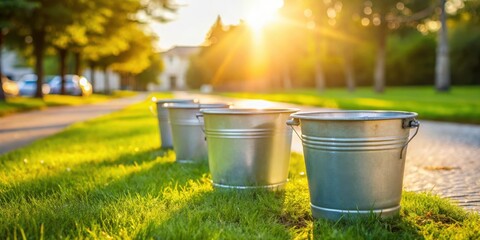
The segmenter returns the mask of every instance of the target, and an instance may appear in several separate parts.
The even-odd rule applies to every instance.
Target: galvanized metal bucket
[[[211,173],[213,185],[218,188],[248,189],[257,188],[282,189],[287,181],[292,131],[285,125],[285,121],[289,119],[290,114],[298,111],[298,109],[202,109],[205,125],[205,131],[208,144],[208,150],[209,168]]]
[[[168,108],[169,119],[172,130],[173,147],[176,154],[176,161],[182,163],[197,163],[205,161],[206,162],[208,157],[207,152],[207,145],[203,131],[203,121],[197,119],[196,115],[199,113],[200,109],[219,108],[229,108],[230,104],[218,103],[202,104],[182,103],[164,104],[164,107]]]
[[[386,111],[338,111],[336,112],[312,112],[291,114],[292,120],[287,121],[288,126],[301,125],[302,135],[300,136],[303,146],[310,194],[312,214],[316,218],[324,218],[336,220],[345,215],[359,215],[372,213],[385,217],[397,214],[400,208],[405,160],[407,144],[418,133],[419,123],[416,119],[417,114],[412,112]],[[410,128],[417,128],[415,134],[409,138]]]
[[[197,101],[193,99],[162,99],[164,100],[160,100],[156,101],[157,111],[156,115],[158,120],[160,136],[161,146],[161,148],[172,148],[173,146],[171,128],[170,123],[168,117],[168,111],[164,106],[164,104],[173,103],[193,103]]]

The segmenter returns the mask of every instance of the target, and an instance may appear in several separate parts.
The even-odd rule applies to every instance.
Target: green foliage
[[[385,34],[387,40],[386,69],[386,83],[391,86],[404,85],[431,85],[434,80],[436,45],[436,33],[421,35],[416,28],[418,24],[427,24],[438,17],[434,11],[438,3],[430,1],[315,1],[308,0],[297,1],[285,1],[281,10],[282,20],[266,27],[259,37],[245,30],[242,35],[237,29],[229,29],[223,25],[220,18],[213,24],[206,41],[209,46],[197,56],[192,57],[187,79],[190,86],[196,88],[206,83],[213,83],[220,90],[256,89],[251,81],[257,81],[256,85],[264,84],[269,89],[279,89],[287,87],[285,80],[292,79],[291,87],[312,87],[316,85],[315,79],[319,73],[325,76],[326,87],[341,87],[346,85],[348,69],[352,69],[353,81],[360,86],[372,85],[378,45],[378,36]],[[476,38],[477,28],[469,27],[476,33],[466,37],[462,36],[452,33],[452,57],[451,61],[455,84],[472,84],[472,79],[477,76]],[[475,4],[465,3],[469,6],[459,10],[460,21],[475,22]],[[252,77],[250,64],[263,69],[261,77]],[[267,60],[255,62],[255,57],[262,51],[266,52]],[[262,38],[267,43],[260,48],[254,38]],[[468,60],[459,59],[468,51]],[[317,72],[317,63],[321,63],[322,71]],[[237,50],[243,53],[242,58],[236,55]],[[362,20],[367,20],[366,26],[362,26]],[[237,44],[238,39],[243,39],[241,44]],[[465,72],[464,76],[455,76]],[[458,25],[452,25],[455,29]]]
[[[203,48],[197,56],[192,58],[190,64],[187,74],[187,81],[191,87],[201,86],[202,84],[207,83],[224,88],[233,88],[237,87],[241,84],[248,84],[248,82],[252,82],[249,73],[249,69],[250,65],[248,61],[249,57],[252,52],[249,46],[251,46],[250,33],[246,26],[243,23],[238,26],[231,26],[226,30],[219,30],[224,28],[219,17],[209,33],[209,40],[212,44]]]
[[[480,27],[477,25],[463,24],[456,27],[451,34],[451,40],[450,47],[452,83],[456,84],[471,84],[480,85]]]
[[[149,56],[150,66],[137,75],[136,74],[136,79],[137,83],[141,85],[141,89],[146,89],[147,85],[150,83],[158,83],[158,77],[163,70],[163,63],[161,57],[160,59],[160,54],[154,53]]]
[[[191,88],[196,89],[200,88],[203,84],[209,84],[211,79],[213,75],[213,71],[210,67],[206,61],[204,61],[202,57],[204,51],[202,48],[199,55],[192,55],[190,58],[190,63],[186,73],[186,77],[187,85]]]
[[[179,164],[174,162],[174,152],[159,148],[157,119],[148,111],[149,101],[129,107],[122,111],[84,123],[79,123],[56,135],[34,143],[28,147],[0,156],[0,236],[12,239],[16,237],[49,239],[56,238],[186,239],[306,239],[408,239],[421,238],[450,239],[454,238],[475,239],[480,237],[480,218],[478,214],[467,213],[446,200],[431,195],[405,192],[402,201],[402,209],[399,217],[388,219],[370,217],[359,219],[346,219],[336,222],[312,219],[309,203],[308,185],[302,155],[292,154],[288,183],[284,191],[277,192],[261,191],[224,191],[212,189],[207,164]],[[172,97],[164,94],[155,96],[160,99]]]
[[[12,22],[10,21],[16,17],[16,16],[24,14],[28,12],[37,7],[38,7],[38,4],[27,0],[2,0],[0,3],[0,28],[2,29],[2,33],[1,33],[3,36],[3,29],[10,28],[12,27]]]
[[[417,32],[412,32],[405,36],[393,35],[389,38],[388,47],[386,72],[387,70],[387,84],[391,86],[400,85],[433,85],[435,70],[435,57],[436,45],[435,36],[430,35],[424,36]]]
[[[146,30],[143,20],[168,20],[162,16],[166,13],[173,13],[181,6],[169,0],[154,0],[150,1],[130,0],[115,1],[105,0],[88,1],[80,0],[45,0],[15,1],[8,0],[0,2],[0,27],[4,27],[6,22],[10,28],[7,41],[16,43],[11,45],[35,59],[29,64],[37,63],[36,72],[43,77],[43,56],[45,52],[49,53],[54,48],[64,51],[77,53],[81,60],[76,63],[75,72],[80,70],[82,58],[92,66],[99,66],[103,68],[110,68],[115,71],[130,74],[138,74],[150,66],[151,55],[156,54],[154,46],[157,39]],[[48,74],[57,73],[56,64],[49,62],[47,68]],[[23,44],[27,38],[27,43]]]
[[[330,89],[324,92],[320,92],[313,90],[300,90],[282,91],[266,93],[224,93],[228,96],[270,100],[330,108],[334,108],[356,110],[363,110],[367,109],[376,110],[393,110],[417,112],[420,119],[426,119],[448,121],[472,123],[480,123],[480,102],[477,100],[480,95],[480,87],[464,87],[458,86],[448,93],[436,93],[433,87],[391,87],[383,94],[374,93],[370,89],[364,88],[360,88],[356,91],[352,93],[342,89]]]

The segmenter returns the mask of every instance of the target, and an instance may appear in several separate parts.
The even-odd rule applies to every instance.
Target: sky
[[[280,7],[283,1],[281,0],[181,0],[180,2],[186,5],[179,9],[174,20],[163,24],[155,23],[150,24],[152,29],[159,37],[158,47],[162,50],[167,50],[175,46],[197,46],[202,44],[209,30],[214,23],[218,15],[222,17],[222,22],[226,25],[234,25],[239,23],[241,19],[245,20],[252,16],[252,12],[257,12],[261,10],[260,4]]]

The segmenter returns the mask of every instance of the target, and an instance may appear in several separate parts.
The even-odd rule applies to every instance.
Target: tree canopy
[[[134,77],[149,68],[152,62],[152,55],[158,54],[155,45],[158,39],[147,30],[147,21],[168,21],[169,17],[181,6],[172,1],[166,0],[123,0],[119,1],[103,0],[90,1],[78,0],[5,0],[0,3],[0,26],[4,29],[8,27],[9,31],[14,33],[5,37],[15,39],[11,42],[25,42],[25,47],[11,43],[11,47],[18,49],[34,59],[36,73],[38,80],[36,97],[42,97],[41,85],[44,81],[44,59],[46,54],[57,53],[59,57],[59,75],[65,75],[65,63],[70,52],[75,55],[75,73],[81,73],[81,62],[88,62],[90,66],[108,68],[113,71],[130,74]]]
[[[449,28],[448,41],[451,45],[447,55],[451,62],[441,68],[452,68],[452,84],[478,84],[480,66],[478,65],[479,7],[480,3],[476,1],[449,0],[444,4],[448,18],[444,27],[441,21],[442,4],[438,1],[374,0],[355,0],[351,1],[337,0],[285,0],[278,17],[265,26],[260,34],[252,32],[252,26],[242,23],[237,26],[224,26],[218,18],[206,38],[206,46],[198,56],[192,58],[187,81],[194,87],[204,84],[211,84],[219,89],[240,89],[245,86],[262,85],[258,83],[252,84],[251,63],[262,69],[259,79],[253,81],[263,81],[263,91],[274,88],[315,87],[320,90],[330,87],[346,86],[349,90],[354,91],[356,86],[373,86],[375,91],[380,92],[384,91],[386,85],[435,85],[435,67],[438,55],[437,45],[442,45],[438,34],[440,29]],[[241,57],[233,53],[242,52]],[[258,39],[264,41],[260,45]],[[444,75],[451,76],[447,71]]]

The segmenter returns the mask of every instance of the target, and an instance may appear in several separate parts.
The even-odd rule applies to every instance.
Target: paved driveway
[[[119,110],[129,105],[144,100],[147,95],[142,93],[133,97],[123,98],[95,104],[75,106],[50,107],[45,110],[39,110],[16,114],[4,117],[0,117],[0,154],[10,151],[28,144],[36,140],[53,134],[59,132],[68,126],[76,122],[84,121],[96,117]]]
[[[435,193],[452,199],[466,209],[480,212],[480,125],[475,125],[448,123],[422,120],[420,115],[421,127],[418,134],[411,142],[408,147],[404,180],[404,189],[412,191],[425,191]],[[292,107],[299,108],[303,111],[322,110],[326,109],[265,101],[256,101],[207,95],[178,92],[176,96],[184,98],[197,98],[202,102],[231,102],[240,107],[252,106],[257,107]],[[293,134],[292,151],[303,153],[301,141]]]

